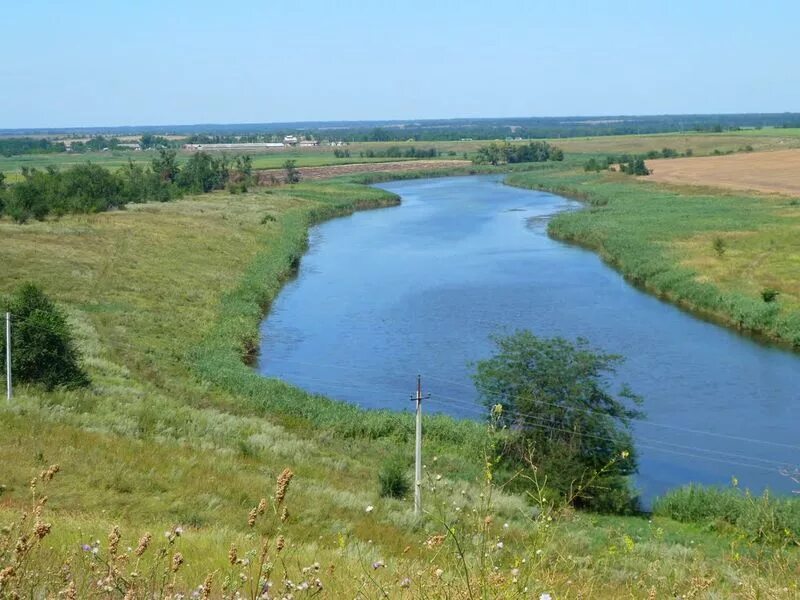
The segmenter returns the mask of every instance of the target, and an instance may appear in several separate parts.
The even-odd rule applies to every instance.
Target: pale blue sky
[[[800,111],[800,1],[685,0],[628,2],[395,0],[391,2],[234,0],[6,0],[0,12],[0,128],[419,118]]]

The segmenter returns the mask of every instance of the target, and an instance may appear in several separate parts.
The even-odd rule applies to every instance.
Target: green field
[[[79,597],[106,597],[81,545],[101,540],[99,557],[106,553],[108,531],[116,523],[122,530],[122,547],[133,546],[146,530],[162,544],[164,530],[180,524],[185,532],[176,545],[187,561],[175,577],[176,588],[188,592],[213,572],[216,594],[225,581],[239,581],[247,566],[228,562],[232,542],[242,553],[259,545],[247,523],[248,511],[275,492],[275,477],[287,466],[296,472],[288,494],[289,520],[282,522],[269,512],[257,524],[274,545],[277,534],[286,535],[287,549],[275,559],[276,578],[305,579],[302,569],[318,561],[326,597],[537,597],[546,591],[556,598],[599,597],[797,597],[799,522],[776,519],[769,509],[747,511],[748,522],[730,524],[712,517],[692,525],[666,517],[615,517],[563,510],[533,514],[527,499],[503,492],[504,472],[486,480],[494,436],[484,424],[426,417],[426,518],[415,520],[408,502],[379,497],[377,475],[384,460],[399,453],[410,461],[414,427],[409,414],[362,410],[305,393],[281,382],[258,377],[244,362],[257,345],[259,320],[305,251],[307,225],[348,211],[391,205],[395,196],[354,182],[393,177],[372,174],[368,178],[261,189],[237,196],[219,192],[162,204],[131,205],[125,210],[17,225],[0,219],[1,294],[33,279],[67,311],[94,385],[88,390],[46,392],[35,387],[20,387],[12,404],[0,404],[0,519],[7,524],[29,503],[28,481],[49,464],[60,463],[61,471],[47,488],[46,517],[53,531],[29,561],[33,573],[57,592],[61,565],[68,557],[81,587]],[[574,168],[582,159],[569,157],[565,164],[514,165],[532,172],[511,175],[513,184],[550,188],[593,199],[597,207],[554,219],[553,233],[596,247],[616,266],[654,290],[666,275],[687,272],[680,281],[691,290],[690,268],[675,266],[693,254],[681,244],[721,231],[731,234],[726,260],[745,260],[748,251],[731,232],[763,232],[794,220],[799,210],[784,200],[680,192],[611,175],[588,175]],[[786,316],[797,297],[787,287],[778,314]],[[778,543],[758,533],[778,529]],[[678,218],[689,210],[694,226]]]

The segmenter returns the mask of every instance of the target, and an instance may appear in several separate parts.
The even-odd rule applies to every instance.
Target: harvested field
[[[430,169],[441,169],[470,166],[473,162],[466,160],[412,160],[408,161],[402,161],[375,163],[362,163],[312,167],[303,167],[297,168],[303,181],[324,179],[349,174],[371,172],[399,172],[416,171]],[[258,171],[259,183],[269,185],[273,180],[282,181],[286,172],[282,169],[269,169]]]
[[[719,187],[732,189],[800,196],[800,150],[782,150],[770,152],[733,154],[734,155],[688,158],[647,160],[647,166],[653,171],[648,180],[667,183]]]

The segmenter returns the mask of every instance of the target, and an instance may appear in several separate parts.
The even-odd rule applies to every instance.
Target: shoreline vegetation
[[[323,583],[330,594],[393,593],[419,598],[426,589],[491,589],[497,598],[553,592],[557,597],[625,594],[635,596],[715,592],[730,596],[791,597],[796,591],[800,518],[790,501],[753,497],[737,490],[719,497],[678,490],[649,519],[595,514],[554,506],[532,515],[528,499],[502,491],[507,474],[494,463],[493,434],[484,423],[425,415],[429,519],[413,520],[405,501],[379,497],[377,473],[403,449],[410,449],[414,426],[407,413],[367,410],[306,392],[278,380],[262,378],[247,364],[258,348],[259,323],[285,282],[295,273],[307,244],[309,226],[360,210],[396,205],[398,197],[368,184],[415,177],[500,173],[534,186],[548,184],[583,193],[577,182],[566,178],[579,163],[568,155],[562,163],[518,164],[499,167],[477,165],[421,172],[352,174],[327,182],[302,183],[235,194],[219,191],[169,202],[131,205],[127,210],[50,219],[21,226],[0,219],[0,251],[9,261],[3,294],[32,276],[65,308],[90,372],[92,389],[45,391],[34,386],[21,387],[12,405],[0,407],[0,424],[15,443],[0,446],[1,463],[9,466],[0,489],[0,514],[7,523],[28,500],[30,476],[52,460],[60,463],[62,473],[49,490],[54,532],[29,565],[35,574],[54,573],[68,555],[85,598],[99,594],[94,556],[107,556],[106,533],[119,523],[128,545],[146,530],[170,527],[169,552],[176,537],[188,562],[172,580],[188,591],[214,573],[214,598],[227,577],[237,578],[245,563],[231,562],[230,545],[248,548],[250,527],[243,515],[272,489],[285,463],[298,473],[289,519],[263,531],[272,544],[285,534],[293,565],[331,564]],[[444,524],[458,524],[454,534]]]
[[[699,316],[762,340],[800,351],[800,298],[797,294],[798,278],[789,271],[783,279],[779,274],[799,249],[791,233],[800,219],[800,211],[790,197],[756,196],[719,189],[666,186],[614,173],[596,174],[569,169],[558,172],[511,174],[505,181],[508,185],[551,192],[587,203],[583,210],[559,214],[550,221],[548,232],[554,238],[593,250],[634,285]],[[761,263],[771,262],[760,272],[748,272],[746,285],[730,277],[730,273],[746,271],[754,256]],[[783,296],[779,302],[766,300],[763,291],[774,289]]]

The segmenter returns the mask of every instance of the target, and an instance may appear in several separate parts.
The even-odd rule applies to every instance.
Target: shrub
[[[8,304],[8,310],[12,315],[12,377],[19,382],[40,383],[50,390],[58,386],[71,387],[87,385],[89,381],[87,376],[78,363],[78,354],[72,339],[72,335],[64,315],[40,289],[32,284],[25,284],[18,289]],[[0,353],[5,353],[5,340],[4,335],[0,345]]]
[[[720,237],[715,237],[712,243],[712,247],[719,258],[722,258],[727,248],[726,243],[724,239]]]
[[[296,161],[291,159],[285,161],[283,165],[285,172],[285,182],[289,184],[294,184],[299,182],[301,177],[300,171],[296,168]]]
[[[411,486],[410,485],[405,462],[399,457],[392,457],[383,463],[379,472],[378,477],[380,488],[380,493],[381,497],[402,498],[406,496]]]
[[[776,301],[778,297],[779,293],[778,291],[772,288],[766,288],[761,291],[761,295],[762,299],[765,303],[771,303]]]

